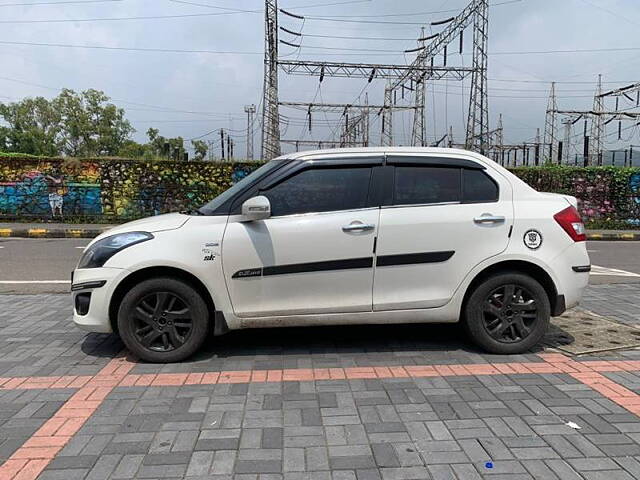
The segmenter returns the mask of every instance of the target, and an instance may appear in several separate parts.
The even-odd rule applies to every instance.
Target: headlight
[[[126,233],[116,234],[102,239],[90,246],[83,254],[80,260],[77,268],[98,268],[103,266],[113,255],[126,248],[131,246],[154,238],[152,234],[147,232],[128,232]]]

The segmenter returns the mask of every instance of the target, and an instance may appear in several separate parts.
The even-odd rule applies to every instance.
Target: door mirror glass
[[[254,221],[266,219],[271,216],[271,207],[269,199],[264,196],[255,196],[245,201],[242,206],[242,221]]]

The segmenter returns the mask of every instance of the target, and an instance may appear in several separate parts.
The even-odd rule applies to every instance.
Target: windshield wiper
[[[180,212],[180,213],[188,215],[190,215],[204,216],[207,215],[198,209],[187,209]]]

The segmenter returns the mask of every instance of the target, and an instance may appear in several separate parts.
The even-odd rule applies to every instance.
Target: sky
[[[246,148],[246,104],[255,104],[260,112],[262,92],[264,35],[264,2],[260,0],[0,0],[0,103],[36,96],[53,97],[64,87],[80,91],[89,88],[103,90],[125,113],[136,130],[134,139],[144,141],[147,128],[158,128],[163,136],[191,138],[218,141],[221,127],[234,138],[236,156],[243,156]],[[499,113],[503,115],[505,144],[534,140],[538,127],[542,134],[550,82],[555,80],[559,107],[563,109],[591,109],[598,74],[602,74],[604,89],[617,88],[640,80],[640,44],[635,40],[640,22],[640,3],[636,0],[492,0],[489,15],[489,62],[488,71],[490,128],[495,128]],[[403,51],[414,47],[424,23],[427,35],[443,29],[429,23],[456,15],[468,2],[461,0],[280,0],[279,7],[302,16],[303,20],[280,14],[280,26],[303,34],[301,38],[280,31],[280,39],[304,45],[299,49],[280,44],[280,57],[370,63],[410,63],[413,57]],[[362,102],[366,93],[371,104],[382,103],[385,80],[325,78],[321,85],[316,78],[279,74],[281,101],[348,103]],[[456,141],[463,142],[468,107],[469,81],[443,80],[427,84],[426,131],[430,142],[445,135],[451,125]],[[310,133],[304,111],[282,108],[282,138],[323,140],[334,139],[339,115],[314,113]],[[637,128],[627,121],[620,142],[617,137],[617,121],[607,126],[606,148],[621,148],[639,142]],[[394,113],[395,144],[410,143],[412,115]],[[471,33],[468,29],[462,56],[458,53],[457,39],[449,50],[448,65],[471,65]],[[372,143],[379,142],[381,122],[375,111],[371,114]],[[260,120],[257,114],[254,142],[256,153],[260,150]],[[132,51],[127,48],[193,51],[189,52]],[[89,46],[106,48],[63,47],[59,45]],[[582,148],[576,143],[570,147],[577,152]]]

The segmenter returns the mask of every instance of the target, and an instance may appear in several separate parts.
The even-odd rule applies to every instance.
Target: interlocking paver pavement
[[[599,314],[613,319],[626,324],[640,326],[640,284],[628,283],[626,284],[613,284],[591,285],[588,287],[581,304],[585,308]]]
[[[173,479],[256,480],[351,479],[355,480],[515,478],[586,479],[640,479],[640,352],[628,351],[576,361],[556,355],[493,356],[481,353],[462,340],[456,326],[389,326],[247,331],[212,340],[212,346],[191,361],[172,365],[150,365],[116,357],[123,346],[113,335],[84,334],[71,325],[68,296],[0,296],[0,454],[0,479]]]

